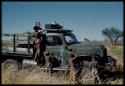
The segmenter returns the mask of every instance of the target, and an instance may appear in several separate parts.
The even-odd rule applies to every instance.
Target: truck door
[[[47,38],[47,47],[46,48],[49,52],[52,57],[53,57],[54,61],[54,66],[57,67],[61,65],[61,61],[63,56],[62,57],[63,53],[63,49],[62,51],[63,45],[62,47],[63,43],[61,37],[56,35],[48,35]]]

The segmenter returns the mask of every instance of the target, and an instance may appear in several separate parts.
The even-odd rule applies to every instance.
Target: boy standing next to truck
[[[97,60],[96,62],[96,56],[94,55],[92,55],[92,61],[90,62],[91,74],[92,78],[94,82],[94,83],[98,83],[101,84],[101,81],[98,75],[98,67],[99,65]]]
[[[70,80],[73,79],[73,81],[76,85],[78,83],[77,76],[77,72],[78,72],[75,61],[77,57],[76,54],[72,53],[70,56],[69,60],[68,61],[70,72]]]
[[[53,60],[49,52],[47,50],[44,52],[45,62],[45,66],[47,69],[46,73],[47,72],[49,72],[49,75],[51,73],[53,66]]]

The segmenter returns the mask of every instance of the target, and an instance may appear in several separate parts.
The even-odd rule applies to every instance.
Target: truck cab
[[[66,60],[67,61],[69,57],[69,56],[71,53],[71,51],[67,49],[67,46],[73,44],[78,43],[78,42],[75,36],[72,32],[72,30],[57,29],[46,29],[47,33],[46,32],[47,41],[47,45],[46,49],[51,53],[52,56],[53,54],[54,58],[55,58],[60,62],[60,66],[67,66]]]

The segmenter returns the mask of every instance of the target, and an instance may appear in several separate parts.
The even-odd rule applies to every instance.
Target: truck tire
[[[16,60],[10,59],[8,59],[2,63],[2,68],[4,71],[9,70],[14,71],[18,70],[18,62]]]

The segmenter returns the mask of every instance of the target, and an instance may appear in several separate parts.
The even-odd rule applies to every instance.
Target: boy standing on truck
[[[33,39],[33,43],[34,47],[33,52],[35,58],[34,59],[37,63],[38,65],[42,62],[44,62],[44,57],[43,52],[44,52],[42,48],[43,43],[41,38],[42,36],[42,34],[38,31],[41,29],[40,26],[40,22],[38,22],[37,22],[35,27],[34,25]],[[41,60],[42,58],[42,61]]]

